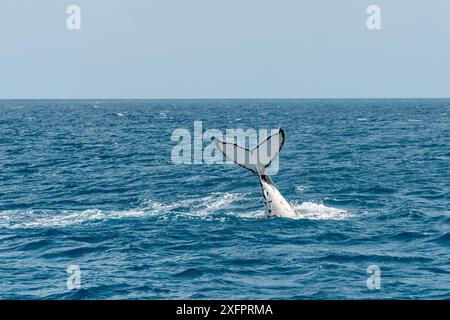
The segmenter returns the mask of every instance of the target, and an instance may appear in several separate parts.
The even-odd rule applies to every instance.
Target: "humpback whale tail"
[[[278,132],[269,137],[252,150],[246,148],[233,143],[224,142],[217,140],[216,143],[217,148],[227,157],[239,165],[249,170],[258,175],[259,180],[264,200],[265,209],[267,216],[290,217],[295,217],[295,213],[292,207],[286,199],[281,194],[275,186],[270,178],[266,173],[266,169],[278,155],[285,141],[285,135],[284,130],[280,128]]]
[[[264,176],[266,168],[269,167],[272,162],[278,155],[285,141],[285,135],[284,131],[281,127],[278,132],[269,137],[262,142],[255,148],[251,150],[233,143],[225,142],[216,139],[216,146],[225,156],[237,164],[247,169],[260,176]]]

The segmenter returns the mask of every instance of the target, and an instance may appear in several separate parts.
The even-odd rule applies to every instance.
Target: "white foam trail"
[[[104,220],[142,217],[151,215],[151,212],[140,209],[117,211],[105,211],[97,209],[87,209],[89,210],[77,211],[70,211],[64,210],[59,212],[49,211],[37,211],[31,210],[25,211],[6,211],[0,212],[0,227],[14,228],[53,228],[64,227],[81,224],[87,222],[100,221]]]
[[[219,213],[231,207],[231,205],[235,202],[245,198],[245,194],[231,193],[213,193],[207,196],[199,198],[184,199],[184,200],[166,204],[155,202],[151,200],[147,200],[147,205],[156,210],[161,214],[170,212],[182,214],[189,216],[199,216],[203,217]]]
[[[143,218],[154,216],[165,219],[171,216],[195,217],[204,219],[225,221],[225,216],[234,216],[240,218],[254,219],[265,218],[265,214],[261,203],[261,210],[247,211],[244,207],[253,206],[255,201],[260,201],[259,197],[250,197],[246,194],[234,193],[213,193],[207,196],[187,199],[170,203],[163,203],[151,200],[147,200],[138,208],[114,211],[91,209],[79,211],[72,211],[36,210],[0,211],[0,227],[13,228],[60,228],[84,223],[131,218]],[[292,219],[333,220],[341,220],[350,216],[345,210],[324,206],[326,205],[310,202],[304,202],[299,204],[293,202],[293,207],[297,216]]]

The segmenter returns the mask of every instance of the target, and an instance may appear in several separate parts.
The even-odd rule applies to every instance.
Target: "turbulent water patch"
[[[0,227],[13,228],[61,228],[86,223],[112,220],[137,218],[144,219],[148,217],[170,218],[180,216],[205,219],[214,219],[224,221],[227,215],[243,218],[267,218],[263,209],[254,211],[239,211],[243,203],[256,200],[261,201],[245,194],[231,193],[213,193],[204,197],[186,199],[169,203],[163,203],[149,199],[143,201],[139,207],[123,210],[112,210],[90,209],[78,211],[62,210],[22,210],[0,211]],[[349,216],[346,211],[311,202],[304,202],[293,206],[297,216],[293,219],[334,220],[344,219]]]

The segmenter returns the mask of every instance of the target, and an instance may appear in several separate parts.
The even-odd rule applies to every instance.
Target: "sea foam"
[[[248,194],[234,193],[212,193],[203,197],[190,198],[178,201],[165,203],[148,199],[142,202],[139,207],[121,210],[103,210],[94,208],[85,210],[12,210],[0,212],[0,227],[13,228],[59,228],[91,222],[136,218],[161,217],[183,217],[225,221],[227,216],[250,219],[266,218],[262,203],[260,210],[242,210],[242,204],[261,200]],[[325,204],[309,202],[297,203],[292,203],[297,216],[292,219],[333,220],[342,220],[349,216],[345,210],[325,206]]]

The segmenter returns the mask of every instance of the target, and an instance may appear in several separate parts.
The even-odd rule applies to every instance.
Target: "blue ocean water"
[[[0,101],[0,299],[360,299],[449,299],[450,293],[450,100],[74,100]],[[272,178],[284,196],[292,202],[299,218],[265,218],[258,177],[235,165],[174,165],[171,160],[173,129],[184,128],[192,132],[195,120],[203,120],[203,129],[251,128],[256,129],[284,127],[286,142],[281,153],[279,172]],[[68,265],[80,266],[81,289],[68,290]],[[369,290],[367,268],[374,265],[381,269],[381,289]]]

